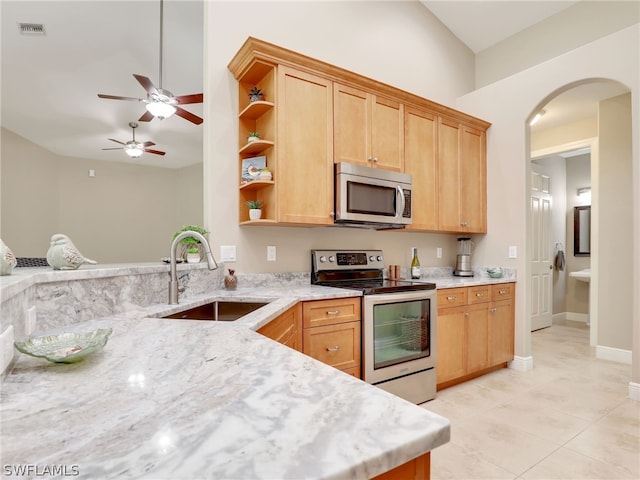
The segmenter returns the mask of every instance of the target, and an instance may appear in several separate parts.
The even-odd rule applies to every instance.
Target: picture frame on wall
[[[261,169],[266,168],[266,156],[260,156],[254,157],[246,158],[242,160],[242,182],[245,183],[253,181],[258,179],[260,174]]]

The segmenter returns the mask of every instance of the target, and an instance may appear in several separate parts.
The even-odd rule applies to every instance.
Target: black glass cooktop
[[[432,290],[436,288],[435,283],[420,282],[416,282],[405,280],[370,279],[368,280],[344,280],[324,282],[318,282],[315,284],[337,288],[342,288],[361,291],[365,295],[373,294],[390,293],[425,290]]]

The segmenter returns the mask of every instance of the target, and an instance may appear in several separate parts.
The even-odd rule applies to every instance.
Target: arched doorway
[[[529,121],[538,113],[543,112],[540,121],[533,126],[527,126],[531,146],[529,160],[546,155],[562,160],[564,152],[586,147],[590,154],[590,185],[584,185],[591,188],[591,253],[590,260],[591,280],[588,287],[588,317],[591,321],[590,344],[597,347],[596,355],[601,358],[631,362],[632,314],[632,292],[624,289],[631,289],[633,275],[630,262],[622,262],[620,252],[632,250],[632,209],[631,96],[628,88],[617,82],[604,79],[586,79],[563,86],[543,99],[531,113]],[[552,278],[556,285],[547,285],[549,295],[565,295],[564,299],[550,303],[556,315],[567,314],[566,310],[558,312],[558,305],[567,305],[567,290],[557,286],[577,281],[568,278],[570,271],[555,271]],[[550,236],[549,250],[555,253],[559,245],[564,245],[564,254],[574,259],[573,247],[565,242],[568,236],[562,237],[557,229]],[[568,218],[568,206],[578,193],[565,190],[565,195],[553,206],[557,217]],[[621,289],[612,296],[611,280],[615,274]],[[532,298],[531,314],[536,311],[538,299]],[[533,295],[541,282],[531,281]],[[528,161],[527,178],[531,177],[532,167]],[[557,179],[567,185],[566,176]]]

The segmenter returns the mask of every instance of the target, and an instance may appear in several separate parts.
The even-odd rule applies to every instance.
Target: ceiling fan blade
[[[126,144],[120,141],[110,138],[108,140],[115,142],[121,145],[126,145]]]
[[[180,104],[190,104],[203,103],[203,95],[204,94],[200,93],[199,94],[195,94],[178,96],[174,97],[178,102]]]
[[[154,95],[152,94],[158,95],[159,93],[157,89],[153,84],[149,78],[141,75],[133,74],[133,75],[148,93]]]
[[[155,145],[155,143],[150,141],[147,141],[142,144],[144,148],[145,148]]]
[[[113,148],[104,148],[101,150],[120,150],[124,148],[119,147],[115,147]]]
[[[143,149],[144,152],[150,153],[158,155],[165,155],[165,152],[157,150],[149,149]]]
[[[152,115],[149,111],[145,111],[145,112],[138,120],[138,121],[147,122],[151,121],[154,117],[155,118],[153,114]]]
[[[130,97],[126,97],[111,95],[102,94],[98,94],[98,98],[109,99],[122,100],[133,101],[142,102],[143,100],[138,98]]]
[[[175,114],[197,125],[199,125],[203,122],[202,118],[192,113],[177,106],[176,107],[176,112]]]

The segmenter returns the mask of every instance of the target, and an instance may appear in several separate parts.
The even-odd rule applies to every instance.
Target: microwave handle
[[[404,192],[401,186],[397,185],[396,187],[397,193],[400,197],[401,203],[400,201],[401,207],[402,208],[396,210],[396,213],[395,218],[398,218],[402,216],[404,212],[405,206],[405,197]]]

